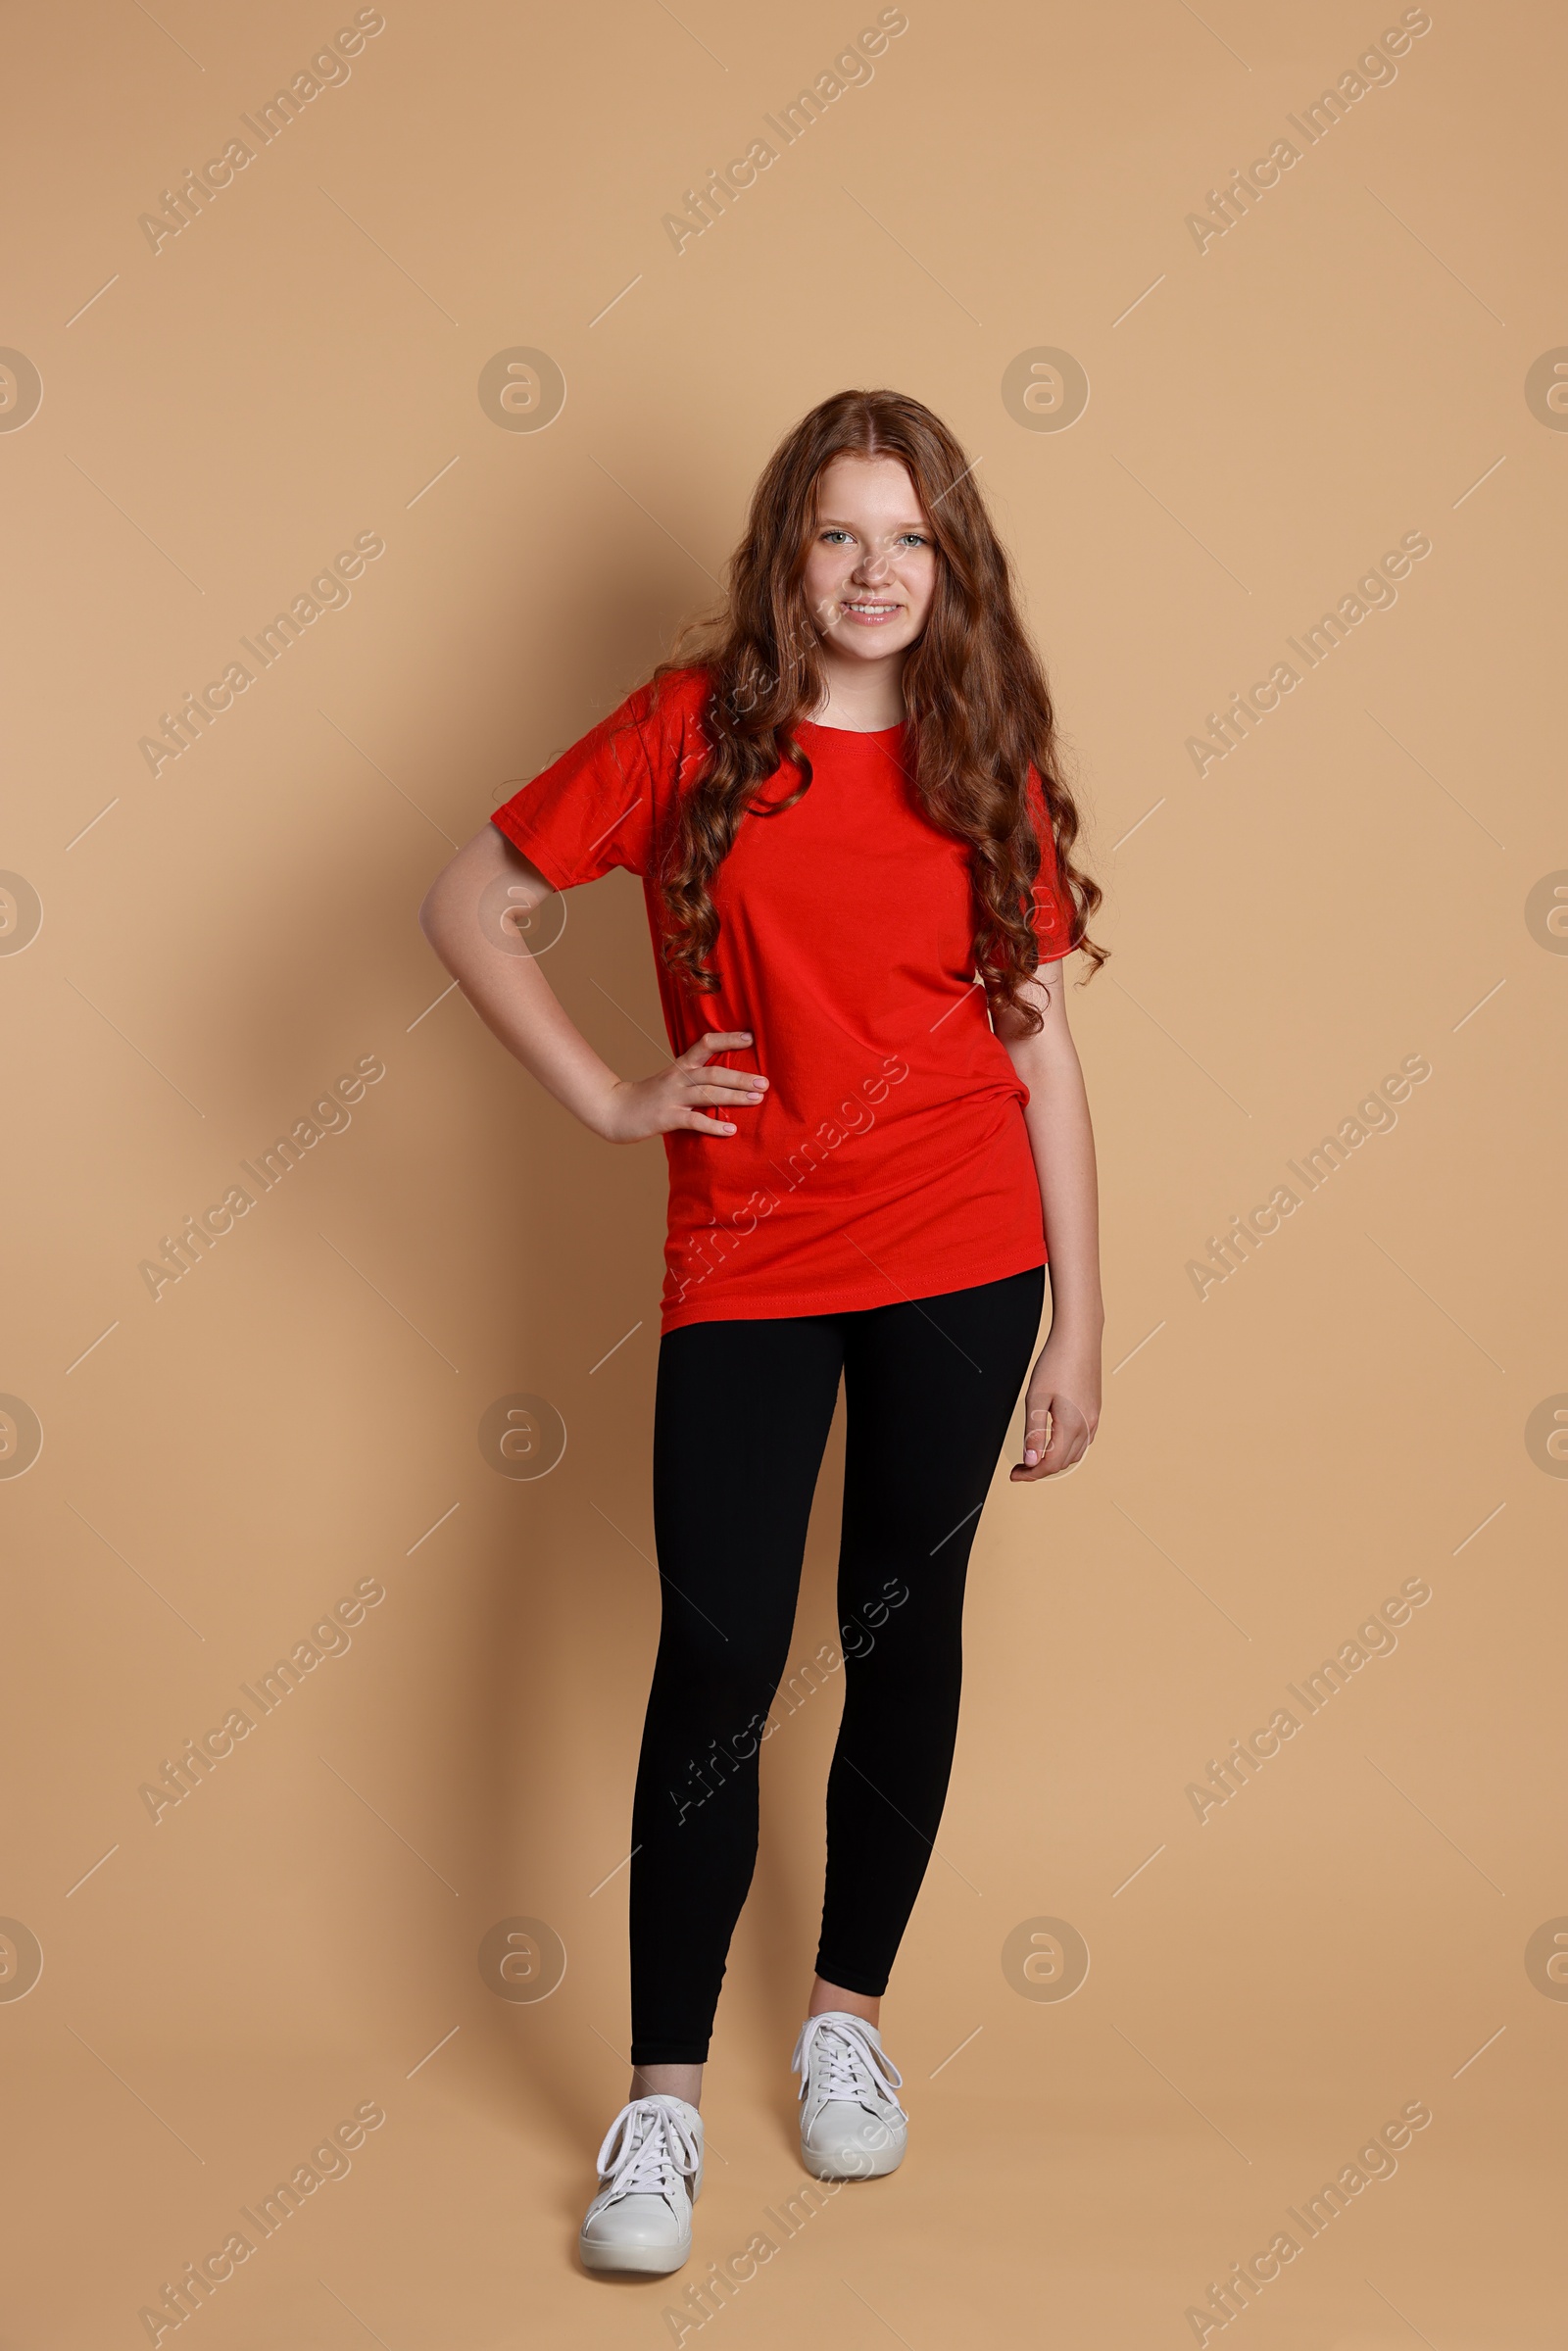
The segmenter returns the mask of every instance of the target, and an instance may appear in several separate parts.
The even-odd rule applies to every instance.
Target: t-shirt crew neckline
[[[892,726],[873,730],[829,726],[815,720],[802,719],[799,724],[811,727],[814,731],[834,733],[854,738],[874,739],[878,737],[902,732],[907,721],[897,722]]]

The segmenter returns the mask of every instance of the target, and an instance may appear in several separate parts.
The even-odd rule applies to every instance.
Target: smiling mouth
[[[841,614],[858,624],[872,626],[885,624],[904,609],[896,602],[864,599],[852,602],[845,601],[841,606]]]

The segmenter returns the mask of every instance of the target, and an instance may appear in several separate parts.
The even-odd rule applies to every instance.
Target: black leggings
[[[687,1324],[661,1339],[654,1433],[654,1507],[662,1599],[662,1633],[645,1723],[633,1808],[630,1905],[633,2065],[705,2062],[731,1935],[751,1884],[758,1842],[758,1753],[788,1653],[812,1497],[843,1372],[847,1432],[838,1594],[845,1704],[828,1785],[826,1887],[816,1972],[867,1997],[881,1994],[924,1874],[948,1789],[959,1711],[962,1599],[970,1545],[1040,1330],[1046,1270],[1041,1266],[967,1289],[853,1312]]]

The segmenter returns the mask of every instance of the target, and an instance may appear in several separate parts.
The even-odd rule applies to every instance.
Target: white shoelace
[[[682,2180],[695,2176],[700,2158],[696,2137],[682,2116],[658,2097],[629,2101],[612,2123],[598,2153],[597,2168],[602,2185],[612,2186],[615,2197],[631,2193],[675,2194]]]
[[[821,2059],[820,2094],[823,2103],[840,2100],[862,2104],[874,2112],[890,2110],[902,2119],[908,2120],[892,2090],[902,2084],[902,2075],[883,2049],[857,2026],[857,2021],[847,2016],[822,2014],[808,2019],[798,2037],[791,2066],[801,2077],[799,2099],[806,2099],[810,2083],[810,2058],[814,2048]]]

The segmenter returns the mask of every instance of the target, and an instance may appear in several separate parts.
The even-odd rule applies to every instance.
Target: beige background
[[[604,1149],[502,1055],[429,955],[414,915],[449,845],[612,704],[710,589],[775,437],[831,389],[890,383],[928,400],[967,442],[1018,563],[1077,759],[1112,964],[1073,1004],[1102,1148],[1108,1321],[1106,1416],[1090,1461],[1053,1489],[996,1487],[974,1551],[965,1725],[943,1837],[884,2015],[915,2123],[899,2179],[829,2200],[699,2333],[728,2344],[1190,2343],[1185,2314],[1411,2100],[1434,2121],[1238,2320],[1254,2351],[1528,2351],[1559,2341],[1565,2006],[1526,1944],[1563,1913],[1561,1468],[1526,1425],[1568,1387],[1561,1308],[1560,940],[1526,904],[1567,862],[1553,663],[1567,440],[1525,400],[1526,371],[1562,343],[1560,17],[1435,0],[1430,32],[1228,233],[1200,253],[1184,217],[1348,68],[1398,9],[1158,0],[1080,12],[910,0],[907,30],[715,225],[677,255],[662,222],[876,15],[628,0],[577,12],[388,0],[384,32],[197,220],[154,254],[138,221],[353,14],[114,3],[18,17],[8,152],[24,217],[0,338],[40,370],[43,405],[0,445],[15,522],[6,585],[15,686],[1,863],[40,895],[42,930],[0,963],[7,1058],[9,1314],[0,1381],[42,1424],[42,1454],[0,1490],[7,1544],[5,1914],[38,1940],[42,1977],[6,2002],[7,2349],[145,2342],[139,2313],[365,2100],[387,2121],[190,2322],[208,2347],[669,2342],[664,2312],[800,2185],[787,2060],[814,1945],[832,1682],[767,1745],[763,1858],[719,2014],[697,2257],[682,2280],[607,2287],[574,2267],[596,2140],[624,2093],[624,1859],[635,1750],[656,1628],[648,1481],[664,1180],[661,1153]],[[620,875],[572,900],[551,977],[598,1050],[630,1075],[663,1050],[638,886]],[[1412,529],[1434,552],[1244,746],[1198,778],[1185,739]],[[1200,1302],[1185,1266],[1410,1053],[1433,1075],[1245,1268]],[[1187,1788],[1410,1577],[1433,1598],[1240,1796],[1199,1825]],[[151,776],[137,742],[363,531],[386,553],[181,759]],[[155,1304],[137,1267],[364,1054],[386,1065],[352,1114]],[[272,1715],[155,1826],[138,1791],[365,1578],[386,1596]],[[476,397],[481,368],[519,345],[557,362],[568,398],[546,432],[502,431]],[[566,1977],[542,2003],[495,1997],[475,1962],[488,1930],[526,1916],[563,1938]],[[1041,346],[1073,354],[1092,395],[1070,431],[1025,430],[1001,398],[1008,364]],[[487,1408],[526,1392],[562,1415],[567,1449],[545,1478],[499,1476],[476,1441]],[[1068,1921],[1093,1962],[1071,1999],[1025,1998],[1003,1946],[1039,1918]],[[838,1436],[818,1494],[795,1654],[831,1637]],[[0,1991],[25,1986],[28,1944],[11,1935]]]

